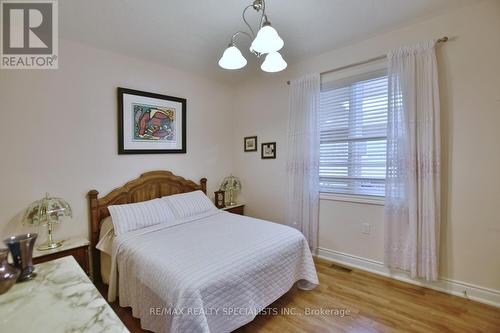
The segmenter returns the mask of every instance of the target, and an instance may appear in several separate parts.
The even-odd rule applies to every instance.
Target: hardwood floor
[[[321,285],[314,290],[307,292],[294,288],[270,306],[267,315],[258,315],[254,321],[236,330],[237,333],[258,332],[266,333],[279,332],[427,332],[500,332],[500,309],[458,297],[357,270],[342,269],[338,266],[333,268],[331,263],[320,259],[315,259]],[[131,332],[143,332],[138,319],[133,318],[129,308],[121,308],[114,302],[112,307]],[[102,285],[100,289],[104,293]]]

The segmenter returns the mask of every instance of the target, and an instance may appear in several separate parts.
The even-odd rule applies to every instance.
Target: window
[[[387,118],[388,96],[388,79],[386,73],[378,71],[361,77],[340,80],[328,85],[323,85],[320,97],[320,182],[320,191],[324,192],[361,195],[385,196]]]

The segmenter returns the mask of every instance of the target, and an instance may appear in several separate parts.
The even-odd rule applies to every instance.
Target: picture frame
[[[215,206],[219,209],[224,208],[226,207],[225,202],[225,191],[220,190],[214,192],[214,202]]]
[[[276,142],[270,142],[266,143],[262,143],[261,146],[261,159],[276,159]]]
[[[118,154],[161,154],[186,153],[186,123],[187,119],[186,114],[187,100],[182,98],[136,90],[119,87],[117,90],[118,106]]]
[[[249,137],[245,137],[244,140],[244,152],[253,152],[257,151],[257,136],[251,136]]]

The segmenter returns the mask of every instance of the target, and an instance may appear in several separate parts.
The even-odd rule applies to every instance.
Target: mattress
[[[113,302],[118,295],[120,306],[131,307],[134,316],[140,318],[142,328],[158,332],[229,332],[253,320],[258,313],[284,294],[299,280],[303,288],[310,289],[318,284],[317,274],[307,242],[301,233],[293,228],[270,222],[220,211],[214,211],[189,218],[172,225],[160,224],[115,237],[113,241],[108,299]]]

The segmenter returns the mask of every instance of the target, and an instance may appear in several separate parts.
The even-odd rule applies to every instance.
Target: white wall
[[[60,224],[55,236],[62,237],[87,235],[88,222],[86,193],[94,187],[103,194],[149,170],[170,170],[177,174],[198,182],[201,177],[207,177],[209,191],[213,194],[213,190],[232,169],[231,153],[232,123],[232,95],[227,86],[184,72],[71,42],[60,41],[60,67],[56,70],[0,70],[0,150],[1,154],[0,193],[0,236],[28,230],[19,224],[23,211],[31,202],[40,198],[47,192],[66,199],[73,208],[74,219]],[[117,90],[118,86],[187,98],[187,154],[129,155],[117,155]]]
[[[301,62],[280,75],[263,75],[237,88],[234,133],[234,173],[241,177],[244,185],[242,195],[247,204],[247,213],[259,217],[283,223],[284,192],[286,181],[284,169],[287,149],[286,138],[288,103],[288,88],[285,81],[306,73],[321,72],[381,55],[393,48],[443,36],[452,37],[451,41],[439,47],[438,55],[442,106],[443,192],[442,206],[444,210],[441,245],[441,277],[500,290],[500,216],[499,212],[500,196],[500,132],[498,128],[500,121],[500,1],[490,0],[481,2],[417,24],[399,29]],[[320,247],[376,261],[383,261],[383,206],[320,200]],[[265,141],[278,141],[278,159],[261,161],[259,153],[244,153],[242,146],[243,136],[258,135],[259,143]],[[371,223],[371,235],[361,234],[362,222]]]

